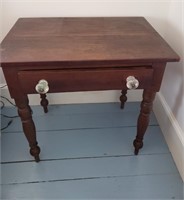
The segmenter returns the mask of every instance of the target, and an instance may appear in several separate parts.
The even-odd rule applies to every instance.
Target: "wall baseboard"
[[[80,92],[69,92],[61,93],[47,94],[47,98],[49,101],[49,103],[50,105],[55,104],[71,104],[90,103],[100,103],[115,102],[119,102],[119,98],[121,94],[121,91],[113,90],[109,91],[100,91]],[[142,97],[142,90],[136,90],[132,91],[128,91],[127,97],[129,102],[140,101],[141,101]],[[34,95],[29,95],[29,104],[32,105],[40,105],[40,96],[37,94],[32,94]],[[7,87],[1,89],[1,95],[11,100],[11,98]],[[10,105],[9,103],[5,101],[5,105],[7,106],[11,106]]]
[[[180,174],[184,183],[184,134],[177,121],[164,98],[161,93],[158,93],[155,100],[153,108],[153,110],[155,114],[159,124],[164,136],[167,143],[170,151],[172,155],[177,167]]]

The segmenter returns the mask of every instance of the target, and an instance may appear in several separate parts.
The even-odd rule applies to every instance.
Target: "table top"
[[[41,65],[45,63],[55,64],[80,63],[93,63],[98,64],[102,63],[106,65],[117,64],[121,65],[128,63],[141,63],[164,62],[178,61],[179,57],[165,41],[143,17],[101,17],[85,18],[79,17],[81,18],[20,18],[16,23],[2,42],[1,47],[1,63],[3,67],[22,65],[39,64]]]

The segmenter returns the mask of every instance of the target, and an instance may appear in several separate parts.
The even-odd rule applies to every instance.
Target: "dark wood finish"
[[[2,53],[2,66],[7,66],[11,64],[32,65],[37,64],[31,67],[33,68],[44,63],[54,66],[54,64],[63,62],[68,64],[71,66],[64,66],[73,68],[78,63],[85,62],[89,63],[93,61],[90,65],[97,66],[104,64],[115,66],[118,64],[123,65],[125,62],[137,64],[141,62],[160,62],[177,61],[180,59],[176,54],[143,17],[110,17],[108,18],[20,18],[2,43],[2,49],[6,49]]]
[[[179,57],[169,46],[163,39],[143,17],[101,17],[99,18],[23,18],[18,20],[1,44],[1,64],[8,86],[11,97],[15,99],[22,122],[24,131],[31,148],[31,153],[39,162],[39,148],[37,144],[35,128],[31,116],[31,112],[28,103],[27,95],[36,93],[35,87],[40,79],[48,80],[50,92],[57,92],[80,91],[122,89],[122,94],[120,98],[122,109],[126,100],[126,78],[129,76],[135,76],[140,82],[138,89],[144,89],[143,101],[141,105],[141,112],[138,121],[138,128],[136,140],[134,141],[135,151],[136,155],[143,144],[143,139],[149,120],[149,116],[155,94],[160,88],[165,68],[167,62],[175,61],[179,61]],[[46,113],[48,102],[45,95],[41,95],[41,103]]]
[[[30,153],[33,157],[34,156],[36,162],[39,162],[40,160],[39,156],[40,150],[39,146],[37,144],[36,135],[36,131],[34,123],[32,119],[32,115],[31,110],[28,104],[29,101],[28,100],[27,96],[21,96],[21,100],[20,98],[15,98],[15,102],[18,108],[18,113],[20,117],[22,122],[23,130],[27,139],[29,143],[30,149]]]
[[[149,123],[149,119],[151,111],[152,111],[152,107],[154,98],[155,98],[156,92],[151,90],[147,90],[145,89],[143,93],[143,99],[141,105],[141,109],[140,114],[138,118],[137,127],[137,134],[136,138],[133,143],[135,148],[135,155],[137,155],[139,151],[139,149],[143,147],[143,138]]]
[[[127,100],[127,95],[126,97],[127,91],[128,90],[122,90],[121,93],[120,99],[121,103],[121,107],[120,105],[121,109],[124,109],[124,105]]]
[[[46,97],[46,94],[40,94],[41,100],[41,102],[40,103],[43,108],[45,113],[49,112],[48,111],[48,105],[49,103]]]
[[[103,90],[122,89],[122,88],[126,89],[126,78],[133,75],[138,79],[140,83],[139,88],[150,88],[152,84],[153,71],[152,67],[148,67],[142,66],[143,67],[121,68],[110,68],[96,69],[90,70],[92,69],[64,70],[48,70],[36,71],[38,70],[32,71],[22,71],[18,72],[18,78],[22,88],[25,93],[35,93],[35,86],[40,79],[44,79],[48,81],[49,85],[49,92],[59,92],[78,91],[99,90]]]

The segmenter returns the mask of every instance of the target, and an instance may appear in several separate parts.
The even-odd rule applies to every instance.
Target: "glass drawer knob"
[[[47,81],[43,79],[44,80],[40,80],[36,86],[35,88],[38,93],[41,94],[46,94],[49,90],[48,82]]]
[[[133,76],[128,76],[126,80],[127,83],[126,84],[127,88],[130,89],[136,89],[139,85],[139,81]]]

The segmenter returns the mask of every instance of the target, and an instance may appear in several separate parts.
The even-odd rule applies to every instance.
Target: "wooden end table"
[[[144,89],[140,114],[138,118],[137,129],[137,135],[134,141],[135,152],[136,156],[143,145],[143,138],[149,122],[149,117],[156,92],[159,91],[165,68],[167,62],[172,62],[179,61],[179,57],[143,17],[100,17],[96,18],[22,18],[18,20],[2,42],[1,47],[1,64],[7,83],[11,97],[15,100],[22,123],[24,133],[29,143],[30,149],[30,153],[38,163],[40,150],[36,138],[36,131],[28,99],[28,94],[39,93],[41,96],[41,104],[47,113],[48,100],[46,98],[46,92],[56,93],[61,92],[108,90],[122,90],[122,94],[120,98],[122,109],[127,99],[126,94],[128,89]]]

